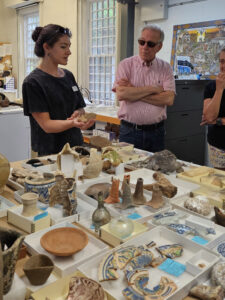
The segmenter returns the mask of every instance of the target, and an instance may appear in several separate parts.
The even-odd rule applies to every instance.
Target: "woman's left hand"
[[[81,122],[77,119],[75,118],[73,119],[74,123],[74,127],[80,128],[81,130],[85,130],[89,128],[94,125],[95,121],[96,120],[89,120],[88,122],[84,123],[85,122]]]

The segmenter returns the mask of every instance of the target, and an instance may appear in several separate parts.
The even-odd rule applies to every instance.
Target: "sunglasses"
[[[139,45],[144,46],[147,42],[147,46],[150,48],[154,48],[158,43],[159,45],[159,42],[156,43],[151,41],[146,41],[139,39],[138,40]]]
[[[71,31],[67,28],[62,27],[60,26],[57,30],[56,32],[59,32],[68,36],[71,37],[72,35]]]

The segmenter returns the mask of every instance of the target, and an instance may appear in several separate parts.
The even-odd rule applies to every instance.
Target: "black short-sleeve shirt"
[[[213,146],[217,148],[225,150],[225,126],[212,125],[208,125],[208,143]],[[215,81],[211,81],[205,88],[204,95],[204,99],[211,98],[213,98],[214,95],[216,90],[216,83]],[[225,117],[225,90],[222,95],[221,103],[219,112],[218,117],[223,118],[221,117]]]
[[[29,74],[24,80],[22,90],[23,95],[24,115],[29,116],[31,128],[31,142],[32,150],[36,152],[40,155],[54,154],[60,152],[65,144],[68,142],[70,146],[81,145],[83,142],[81,131],[77,128],[72,128],[60,133],[45,133],[32,116],[32,113],[37,112],[48,112],[52,120],[65,120],[70,117],[74,111],[80,108],[85,107],[85,103],[73,75],[70,71],[63,69],[65,74],[64,77],[55,77],[37,68]]]

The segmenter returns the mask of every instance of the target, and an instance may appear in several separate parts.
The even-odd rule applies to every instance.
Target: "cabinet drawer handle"
[[[186,113],[182,113],[184,114],[181,114],[181,116],[188,116],[190,114]]]

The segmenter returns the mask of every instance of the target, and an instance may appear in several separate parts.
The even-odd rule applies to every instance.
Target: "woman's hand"
[[[81,130],[85,130],[89,128],[94,125],[95,121],[96,120],[89,120],[89,121],[85,123],[80,121],[76,118],[73,119],[74,125],[74,127],[80,128]]]
[[[85,114],[85,110],[82,108],[79,109],[74,111],[72,115],[68,118],[66,119],[68,120],[72,120],[84,114]]]

